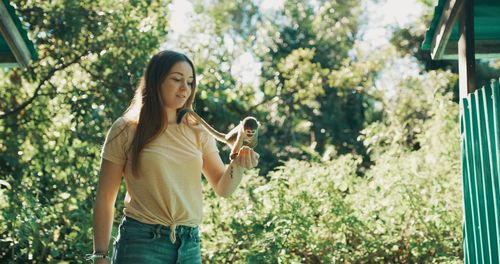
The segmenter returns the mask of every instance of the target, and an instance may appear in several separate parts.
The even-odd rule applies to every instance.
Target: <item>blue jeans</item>
[[[148,224],[140,222],[130,217],[124,216],[119,226],[119,231],[118,236],[114,243],[112,263],[119,264],[125,264],[129,263],[138,264],[157,264],[155,263],[174,264],[201,264],[200,236],[199,235],[198,227],[176,226],[176,242],[172,243],[170,239],[170,229],[168,226]]]

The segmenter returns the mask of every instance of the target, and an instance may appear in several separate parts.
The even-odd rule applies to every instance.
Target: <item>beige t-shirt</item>
[[[127,192],[124,201],[125,205],[124,214],[145,223],[166,225],[175,228],[176,225],[196,226],[202,223],[202,191],[201,172],[204,156],[218,151],[214,138],[200,126],[192,126],[182,123],[178,125],[169,125],[166,131],[145,146],[139,156],[139,180],[132,176],[130,147],[135,131],[135,125],[127,125],[127,121],[122,117],[114,122],[108,133],[102,151],[103,158],[124,167],[124,174]]]

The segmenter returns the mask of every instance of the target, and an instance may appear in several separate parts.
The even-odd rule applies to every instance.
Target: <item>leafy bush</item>
[[[292,160],[268,175],[269,180],[265,180],[254,172],[248,176],[240,189],[230,198],[225,200],[215,199],[207,199],[205,221],[203,227],[203,244],[204,258],[207,262],[220,263],[248,262],[253,263],[327,262],[336,256],[340,260],[350,260],[349,253],[362,243],[363,239],[357,235],[366,227],[354,217],[351,207],[343,200],[356,181],[355,171],[360,162],[360,158],[347,155],[334,161],[322,163],[313,163],[305,161]]]
[[[416,150],[405,141],[379,141],[366,138],[375,150],[374,165],[365,171],[364,177],[357,177],[356,172],[361,163],[361,157],[349,154],[339,156],[329,161],[307,161],[291,160],[267,175],[268,180],[258,176],[256,171],[248,175],[241,188],[229,199],[219,200],[211,195],[205,206],[207,210],[203,227],[203,257],[206,262],[225,263],[415,263],[443,262],[457,263],[462,261],[461,202],[461,186],[459,150],[459,134],[456,114],[459,108],[452,100],[452,93],[445,90],[449,82],[445,82],[432,96],[419,97],[427,106],[420,120],[408,120],[418,125],[420,133],[411,132],[413,142],[421,146]],[[375,125],[387,135],[396,132],[401,122]],[[441,78],[448,76],[437,74]],[[401,100],[403,106],[407,100]]]

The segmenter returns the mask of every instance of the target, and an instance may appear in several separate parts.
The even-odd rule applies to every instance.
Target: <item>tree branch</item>
[[[26,101],[17,107],[9,111],[0,114],[0,119],[4,119],[8,116],[16,114],[27,107],[28,106],[40,95],[40,91],[44,84],[52,78],[57,71],[64,69],[70,66],[79,61],[82,57],[86,55],[87,54],[81,54],[66,64],[61,65],[60,67],[56,67],[50,70],[47,75],[43,78],[36,88],[34,93],[31,98],[30,98]]]

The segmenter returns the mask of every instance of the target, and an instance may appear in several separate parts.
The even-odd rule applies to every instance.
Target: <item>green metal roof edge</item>
[[[16,13],[15,9],[10,4],[9,0],[3,0],[3,2],[7,9],[12,19],[15,24],[17,29],[21,35],[24,41],[30,52],[32,61],[33,60],[37,60],[38,58],[38,54],[34,46],[33,42],[29,39],[27,31],[24,28],[19,18]]]
[[[422,51],[430,51],[431,49],[432,40],[434,36],[436,28],[438,25],[442,15],[442,13],[446,0],[439,0],[438,4],[435,6],[433,18],[431,22],[430,26],[426,32],[425,36],[424,41],[421,46]]]

